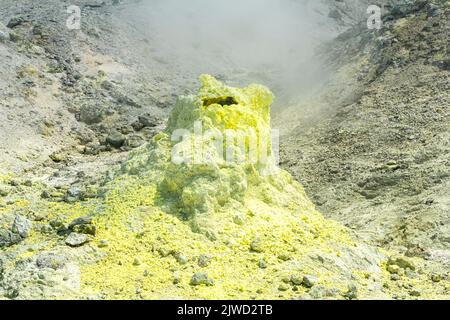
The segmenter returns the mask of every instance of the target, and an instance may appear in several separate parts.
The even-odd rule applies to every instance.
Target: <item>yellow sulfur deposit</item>
[[[49,217],[39,222],[42,232],[32,232],[21,247],[9,247],[5,252],[11,258],[3,264],[5,277],[11,284],[20,283],[23,288],[20,297],[39,298],[144,299],[290,299],[305,298],[322,299],[407,298],[411,296],[425,298],[448,298],[449,281],[421,269],[419,260],[412,262],[402,257],[387,259],[390,255],[362,243],[346,228],[322,216],[308,198],[302,186],[286,172],[276,168],[276,158],[271,138],[270,111],[273,95],[267,88],[255,84],[243,89],[228,87],[210,76],[202,75],[199,95],[180,98],[169,119],[167,129],[156,136],[147,144],[132,152],[129,157],[102,186],[103,198],[72,203],[18,200],[15,205],[3,207],[4,213],[26,208],[28,203],[37,203],[31,210]],[[80,247],[66,246],[67,234],[48,233],[48,224],[58,227],[58,219],[65,219],[66,227],[74,218],[92,216],[96,231],[95,237],[82,235],[91,242]],[[52,281],[52,286],[42,286],[34,271],[37,265]]]
[[[302,296],[312,289],[302,285],[303,277],[309,276],[316,280],[316,294],[335,298],[346,294],[349,284],[355,282],[362,295],[378,295],[377,291],[369,293],[371,284],[379,282],[382,276],[380,265],[381,255],[363,245],[358,245],[346,229],[334,222],[324,219],[307,197],[301,185],[292,179],[289,174],[281,170],[272,174],[263,174],[265,169],[274,165],[268,148],[268,161],[246,161],[229,164],[223,161],[207,139],[200,139],[194,130],[195,123],[202,123],[203,131],[210,130],[223,133],[231,129],[240,132],[256,132],[257,136],[270,137],[270,107],[273,97],[271,92],[263,86],[255,85],[242,89],[228,87],[210,76],[201,76],[202,86],[198,95],[180,99],[169,120],[167,129],[146,145],[132,153],[129,159],[106,185],[105,207],[95,220],[98,229],[96,243],[105,254],[96,264],[85,265],[82,269],[82,289],[86,295],[111,299],[200,298],[214,299],[249,298],[293,298]],[[172,161],[172,151],[179,142],[182,150],[206,151],[210,156],[208,163],[187,162],[179,164]],[[172,141],[173,132],[181,128],[191,130],[182,141]],[[233,143],[224,143],[224,149],[236,147]],[[258,154],[267,146],[257,143]],[[360,278],[359,274],[370,274]]]

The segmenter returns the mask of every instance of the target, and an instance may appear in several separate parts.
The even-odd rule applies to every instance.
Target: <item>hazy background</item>
[[[328,15],[330,6],[324,5],[326,1],[288,0],[194,0],[187,1],[172,0],[135,1],[135,6],[128,6],[123,15],[152,48],[144,52],[149,60],[155,60],[174,68],[183,75],[207,73],[215,75],[222,75],[226,78],[239,75],[240,79],[258,81],[271,86],[275,91],[292,92],[299,93],[312,87],[319,80],[325,78],[320,63],[315,57],[314,49],[317,45],[334,37],[341,31]]]

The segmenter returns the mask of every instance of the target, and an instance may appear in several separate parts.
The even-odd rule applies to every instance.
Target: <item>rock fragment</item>
[[[290,281],[295,285],[302,285],[303,281],[303,277],[297,274],[295,274],[291,276]]]
[[[263,258],[262,258],[258,261],[258,265],[260,269],[266,269],[267,267],[267,263],[265,259]]]
[[[283,283],[278,287],[279,292],[280,291],[284,291],[282,292],[287,291],[289,290],[289,286],[287,284]]]
[[[21,216],[16,216],[12,227],[12,231],[17,234],[19,234],[22,238],[26,238],[28,235],[32,227],[32,222],[26,218],[25,218]]]
[[[302,280],[302,284],[306,287],[308,288],[312,288],[314,286],[318,283],[318,278],[315,276],[309,275],[305,275]]]
[[[111,132],[106,139],[106,142],[111,146],[118,149],[122,147],[124,144],[126,140],[126,137],[121,133],[115,130]]]
[[[75,202],[79,200],[82,196],[82,191],[80,188],[76,187],[72,187],[67,190],[64,200],[67,202]]]
[[[96,235],[96,229],[95,225],[92,224],[92,217],[87,216],[85,217],[81,217],[74,220],[69,224],[68,229],[76,233],[89,235],[94,236]]]
[[[14,233],[9,230],[1,228],[0,229],[0,248],[9,247],[13,245],[18,244],[22,239],[19,234]]]
[[[156,127],[158,124],[159,120],[156,118],[152,116],[148,115],[138,116],[139,121],[142,125],[144,127]]]
[[[101,122],[104,118],[105,114],[104,110],[101,106],[93,105],[87,105],[82,108],[79,114],[79,119],[80,121],[89,125],[97,124]]]
[[[348,291],[345,293],[345,297],[350,300],[354,300],[358,298],[358,289],[356,285],[352,284],[351,283],[348,287]]]
[[[416,269],[412,260],[402,256],[397,256],[399,257],[391,257],[388,261],[388,266],[392,266],[395,265],[399,267],[400,268],[405,269],[410,268],[408,269],[414,270]]]
[[[89,237],[85,234],[81,234],[73,232],[66,238],[65,242],[68,246],[73,247],[79,247],[89,242]]]
[[[208,274],[207,274],[203,272],[197,272],[199,273],[195,273],[192,278],[190,284],[194,286],[204,285],[207,286],[213,286],[214,284],[214,280],[210,278],[209,278]]]
[[[201,267],[206,267],[210,265],[212,258],[212,256],[210,255],[205,254],[200,256],[198,260],[198,265]]]
[[[56,253],[45,253],[40,255],[39,255],[37,259],[36,260],[36,264],[38,268],[46,268],[55,269],[53,270],[61,269],[65,264],[65,260],[63,256],[55,254]]]
[[[132,135],[128,137],[127,136],[125,143],[126,146],[133,149],[134,148],[136,148],[144,144],[145,140],[142,137],[138,135]]]
[[[7,27],[11,29],[12,29],[26,22],[24,18],[22,17],[14,17],[8,22]]]
[[[263,247],[263,241],[262,243],[261,239],[256,239],[252,241],[250,245],[250,251],[254,252],[259,253],[263,252],[264,248]]]
[[[68,228],[72,230],[75,226],[90,224],[92,223],[92,217],[88,216],[83,216],[85,217],[80,217],[75,219],[69,224]]]

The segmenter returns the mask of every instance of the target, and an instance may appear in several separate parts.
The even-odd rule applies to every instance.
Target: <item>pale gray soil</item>
[[[289,118],[291,123],[283,138],[282,165],[304,184],[320,209],[328,216],[338,220],[356,230],[367,239],[383,247],[395,247],[409,255],[436,259],[448,265],[450,261],[450,206],[450,198],[448,192],[450,184],[450,143],[449,120],[450,92],[449,53],[450,43],[449,8],[431,14],[428,6],[419,9],[415,8],[403,18],[394,15],[392,21],[387,22],[381,33],[373,34],[360,27],[353,28],[328,47],[339,57],[344,57],[344,64],[337,67],[333,78],[324,93],[286,110],[277,119],[277,123]],[[336,61],[330,61],[330,68],[336,68]]]

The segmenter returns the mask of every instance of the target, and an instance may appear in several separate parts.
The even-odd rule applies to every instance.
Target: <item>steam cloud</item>
[[[276,87],[290,88],[297,90],[313,82],[314,77],[320,78],[318,70],[312,59],[316,45],[333,37],[336,31],[330,28],[330,20],[319,11],[324,8],[322,1],[294,0],[192,0],[188,1],[172,0],[150,0],[139,2],[130,12],[133,22],[155,48],[153,54],[177,66],[181,72],[192,74],[208,73],[213,74],[229,74],[231,70],[242,71],[255,75],[255,81],[265,82],[257,75],[275,73],[273,79],[267,80],[267,84]],[[276,78],[276,84],[272,81]]]

